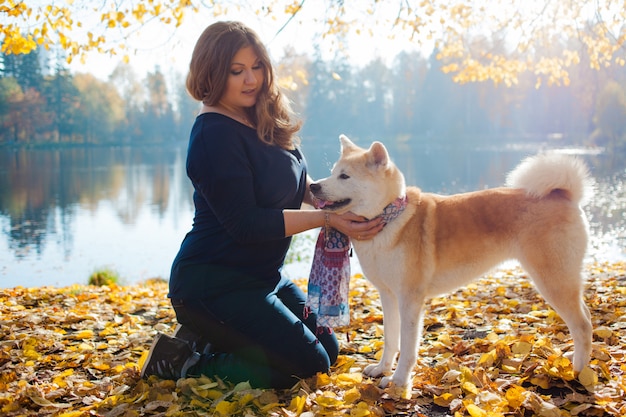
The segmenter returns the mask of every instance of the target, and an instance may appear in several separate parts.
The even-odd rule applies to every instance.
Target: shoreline
[[[296,282],[307,280],[308,272],[310,269],[310,260],[303,262],[293,262],[284,266],[283,272],[286,277]],[[626,260],[619,259],[611,260],[604,260],[586,259],[583,265],[583,273],[593,268],[604,265],[615,269],[621,266],[622,270],[626,268]],[[80,286],[90,286],[86,277],[84,283],[75,283],[64,285],[40,285],[34,286],[20,285],[5,287],[0,285],[0,291],[9,289],[22,288],[28,289],[45,288],[54,288],[59,289]],[[496,273],[502,270],[518,270],[525,275],[525,272],[514,259],[502,263],[483,275],[476,278],[479,279]],[[145,285],[146,282],[155,281],[161,281],[167,283],[169,280],[161,277],[155,277],[137,280],[130,283],[126,283],[126,278],[122,277],[116,285],[119,287],[129,287]],[[363,274],[358,261],[352,258],[351,265],[352,270],[351,275],[352,277]]]

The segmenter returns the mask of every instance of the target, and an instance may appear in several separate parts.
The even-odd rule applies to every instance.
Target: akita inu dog
[[[404,176],[391,160],[383,143],[375,142],[367,149],[360,148],[342,134],[340,158],[333,167],[330,176],[311,184],[310,188],[322,208],[340,213],[349,211],[367,218],[375,218],[391,204],[403,204],[403,210],[371,240],[352,242],[364,274],[379,290],[384,318],[384,350],[380,362],[366,367],[363,372],[370,377],[385,376],[379,384],[384,387],[391,383],[403,398],[411,395],[410,375],[416,363],[422,324],[423,306],[427,298],[449,292],[485,273],[507,259],[517,259],[532,278],[536,288],[566,323],[574,342],[573,367],[578,373],[589,363],[592,346],[592,325],[589,311],[583,300],[582,266],[587,247],[588,225],[580,205],[591,183],[587,168],[581,160],[570,156],[554,153],[541,154],[524,160],[508,177],[508,187],[497,188],[448,196],[426,193],[415,187],[406,187]],[[389,377],[396,355],[400,353],[396,370]]]

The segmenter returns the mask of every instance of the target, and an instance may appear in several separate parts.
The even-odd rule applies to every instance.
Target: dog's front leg
[[[379,290],[383,313],[384,339],[383,355],[379,363],[366,366],[363,372],[370,377],[378,377],[390,373],[400,346],[400,327],[401,323],[397,297],[389,291]]]
[[[423,311],[422,307],[423,301],[420,297],[413,298],[402,295],[399,304],[402,312],[401,317],[401,337],[400,354],[397,367],[395,371],[391,377],[385,377],[381,382],[381,386],[385,386],[391,383],[394,394],[406,399],[410,399],[412,392],[412,384],[411,375],[414,367],[417,361],[417,355],[420,343],[421,333],[423,323]]]

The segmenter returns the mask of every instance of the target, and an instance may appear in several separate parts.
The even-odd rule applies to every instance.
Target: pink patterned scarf
[[[304,310],[305,319],[312,313],[317,314],[317,332],[332,332],[332,328],[349,324],[349,283],[351,275],[350,268],[350,242],[347,236],[333,228],[322,227],[316,243],[313,261],[308,283],[308,295]],[[399,214],[403,212],[407,204],[406,196],[397,199],[386,207],[378,217],[382,217],[384,225],[396,218]]]

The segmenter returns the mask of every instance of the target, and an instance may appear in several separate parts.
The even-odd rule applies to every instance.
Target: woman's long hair
[[[280,91],[274,80],[274,73],[269,56],[266,49],[255,32],[240,22],[217,22],[207,27],[201,35],[194,48],[186,81],[187,90],[192,97],[210,106],[217,105],[225,92],[233,57],[243,47],[252,46],[265,72],[264,79],[255,106],[246,109],[249,120],[255,124],[259,138],[266,143],[279,146],[286,149],[292,149],[298,144],[299,139],[296,135],[302,123],[293,121],[293,115],[288,101]]]

